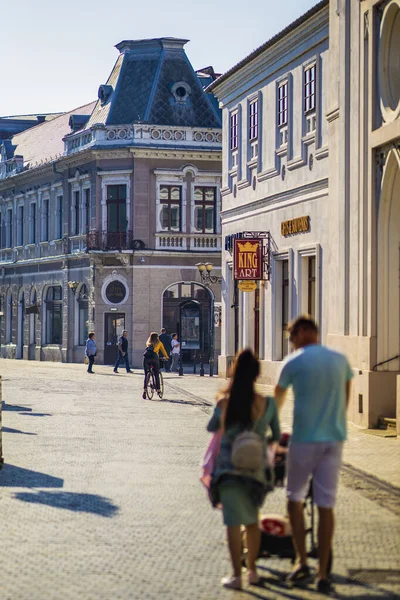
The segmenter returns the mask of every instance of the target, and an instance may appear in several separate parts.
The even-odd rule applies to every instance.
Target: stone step
[[[379,417],[379,429],[386,430],[392,430],[396,431],[396,418],[383,417]]]

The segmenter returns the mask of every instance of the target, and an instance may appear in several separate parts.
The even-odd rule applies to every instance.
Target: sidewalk
[[[381,437],[369,435],[363,430],[349,423],[348,428],[348,437],[344,452],[344,464],[361,471],[386,483],[400,489],[400,438],[386,437]],[[174,377],[173,384],[188,393],[194,393],[209,403],[214,405],[217,392],[227,384],[226,380],[215,377],[211,378],[207,376],[203,377],[186,374],[182,377]],[[290,432],[292,427],[293,395],[289,393],[281,414],[281,429]],[[265,394],[273,394],[273,386],[259,385],[259,390]]]

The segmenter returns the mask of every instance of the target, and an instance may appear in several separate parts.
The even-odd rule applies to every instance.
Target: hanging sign
[[[234,280],[261,280],[263,277],[263,241],[260,239],[234,239]]]
[[[240,281],[238,284],[238,288],[240,291],[247,292],[251,292],[256,290],[257,289],[257,285],[256,281],[248,280],[243,280],[245,281]]]

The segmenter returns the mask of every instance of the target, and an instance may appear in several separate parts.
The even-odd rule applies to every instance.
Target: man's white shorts
[[[287,477],[287,496],[290,501],[303,502],[308,492],[311,476],[313,480],[313,490],[314,500],[317,506],[324,508],[333,508],[335,504],[340,469],[342,460],[343,442],[315,443],[308,443],[292,442],[289,447]]]

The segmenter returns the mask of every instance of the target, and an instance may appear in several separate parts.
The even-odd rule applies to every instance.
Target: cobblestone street
[[[199,481],[200,461],[209,438],[205,428],[216,391],[223,383],[216,378],[167,374],[164,401],[142,400],[142,373],[114,375],[110,367],[95,366],[96,376],[88,376],[84,365],[0,360],[0,373],[3,378],[3,449],[5,464],[0,474],[1,540],[1,600],[67,600],[128,599],[204,600],[234,598],[319,598],[312,587],[304,591],[286,588],[281,579],[291,566],[289,561],[272,559],[260,561],[264,587],[247,587],[240,593],[221,589],[220,578],[230,571],[221,513],[212,509]],[[377,438],[352,429],[338,500],[334,560],[335,585],[339,598],[394,598],[400,595],[399,483],[397,479],[400,440],[395,438]],[[284,490],[278,489],[266,499],[265,512],[285,512]],[[282,418],[284,428],[290,428],[291,403],[289,399]],[[365,448],[366,464],[364,470],[361,447]],[[377,472],[382,461],[382,473]]]

